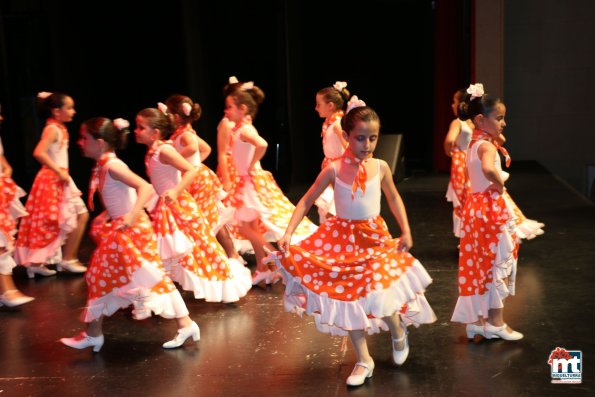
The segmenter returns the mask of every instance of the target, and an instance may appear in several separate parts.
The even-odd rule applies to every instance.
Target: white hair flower
[[[51,93],[53,92],[48,92],[42,91],[37,94],[37,97],[41,99],[45,99],[53,94]]]
[[[192,105],[186,102],[185,101],[182,105],[182,110],[185,116],[190,116],[192,108]]]
[[[166,105],[164,103],[160,102],[157,105],[158,109],[165,115],[169,114],[168,113],[168,109]]]
[[[130,125],[130,123],[126,120],[122,118],[118,118],[112,121],[115,127],[119,130],[122,130],[128,128]]]
[[[363,100],[359,99],[356,95],[353,95],[348,102],[346,110],[346,113],[357,107],[367,106],[366,105],[366,104]]]
[[[230,76],[228,81],[230,85],[231,84],[235,84],[239,83],[239,81],[236,76]]]
[[[340,92],[345,88],[347,87],[347,83],[343,81],[336,81],[333,86],[336,89]]]
[[[475,83],[477,84],[471,84],[467,90],[467,93],[471,95],[471,100],[478,97],[482,97],[484,94],[484,89],[483,84],[479,83]]]
[[[250,82],[246,82],[241,85],[241,90],[244,91],[250,90],[254,88],[254,84],[253,81],[248,81]]]

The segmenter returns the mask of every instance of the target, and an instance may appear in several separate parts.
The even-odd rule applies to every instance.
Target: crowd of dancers
[[[405,207],[386,162],[372,157],[379,138],[381,123],[376,111],[350,92],[342,81],[316,92],[316,110],[323,121],[321,134],[324,156],[319,176],[295,207],[260,163],[268,147],[252,123],[265,96],[257,85],[231,78],[224,89],[225,111],[217,132],[217,170],[212,170],[203,163],[212,147],[198,136],[192,125],[201,117],[201,106],[185,95],[173,95],[155,107],[138,111],[133,131],[137,142],[146,145],[145,165],[149,181],[134,173],[115,153],[124,148],[131,126],[127,120],[96,117],[82,122],[77,143],[84,156],[95,160],[89,184],[88,204],[68,173],[69,134],[66,125],[76,115],[74,99],[65,93],[39,93],[38,100],[46,123],[33,155],[41,165],[23,207],[24,191],[11,179],[12,171],[0,146],[0,305],[15,307],[35,300],[16,289],[11,271],[17,265],[25,266],[28,277],[49,277],[59,272],[84,273],[88,297],[80,319],[86,325],[79,334],[59,340],[71,348],[100,350],[104,343],[102,321],[120,309],[131,307],[133,319],[141,320],[155,315],[176,320],[177,333],[162,346],[171,349],[201,338],[198,323],[191,318],[180,289],[205,302],[237,302],[254,286],[284,281],[284,304],[287,311],[312,315],[320,332],[349,336],[357,361],[346,384],[357,387],[373,374],[374,362],[366,344],[366,335],[389,330],[394,364],[402,365],[409,355],[408,326],[432,323],[437,319],[424,293],[433,280],[421,263],[409,252],[414,242]],[[453,203],[453,231],[459,239],[459,297],[451,320],[465,324],[467,336],[518,340],[524,336],[505,324],[503,312],[505,298],[514,295],[519,243],[543,233],[543,224],[525,217],[503,186],[509,175],[501,169],[499,153],[511,161],[503,146],[506,108],[501,100],[485,94],[480,83],[455,93],[453,105],[455,116],[445,140],[445,151],[453,160],[446,198]],[[87,268],[77,256],[97,194],[104,209],[91,223],[89,233],[96,245]],[[392,237],[379,212],[382,192],[400,228],[400,237]],[[253,274],[241,254],[252,251],[257,263]],[[318,226],[305,216],[313,205],[318,206]]]

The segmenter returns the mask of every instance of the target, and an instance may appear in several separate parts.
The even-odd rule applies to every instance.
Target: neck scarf
[[[96,163],[92,171],[91,178],[89,185],[88,201],[88,205],[92,212],[94,210],[94,206],[93,197],[95,193],[98,189],[101,190],[104,180],[104,176],[101,172],[102,167],[110,160],[116,158],[115,154],[112,152],[107,152],[102,155]]]
[[[68,144],[69,140],[68,130],[64,124],[53,118],[48,118],[46,122],[46,125],[54,125],[59,128],[62,134],[60,145],[60,148],[63,148],[65,144],[66,145]]]
[[[321,136],[324,140],[326,132],[329,126],[330,126],[335,122],[343,117],[344,113],[341,109],[340,111],[333,113],[330,117],[326,118],[323,124],[322,129]]]
[[[174,141],[180,136],[187,132],[190,132],[196,134],[195,132],[190,125],[185,125],[181,126],[174,132],[170,138],[171,141]]]
[[[509,167],[511,162],[511,158],[507,150],[503,147],[498,144],[494,138],[490,136],[487,132],[478,129],[474,129],[472,137],[472,141],[483,140],[490,142],[501,152],[505,159],[506,167]]]
[[[352,200],[354,199],[355,193],[359,187],[365,194],[367,177],[367,172],[365,166],[366,161],[370,158],[361,159],[352,154],[350,150],[346,150],[342,157],[342,161],[347,164],[353,164],[357,165],[358,169],[354,180],[352,186]]]

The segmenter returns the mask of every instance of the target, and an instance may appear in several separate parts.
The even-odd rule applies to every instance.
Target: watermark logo
[[[567,350],[557,346],[555,350],[551,351],[548,362],[551,368],[551,383],[582,383],[582,351]]]

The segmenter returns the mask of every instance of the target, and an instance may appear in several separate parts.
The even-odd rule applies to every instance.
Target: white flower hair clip
[[[471,84],[467,90],[467,93],[471,95],[471,101],[475,98],[481,98],[484,94],[484,89],[483,84],[479,83],[475,83],[477,84]]]
[[[42,91],[37,94],[37,97],[41,99],[45,99],[53,94],[51,93],[53,92],[48,92]]]
[[[243,92],[244,91],[250,90],[254,88],[254,85],[253,81],[249,81],[242,84],[240,88]]]
[[[336,81],[333,86],[334,88],[340,92],[345,88],[347,87],[347,83],[343,81]]]
[[[186,117],[190,116],[192,108],[192,105],[186,102],[185,101],[182,105],[182,110],[184,114]]]
[[[231,84],[235,84],[239,83],[239,81],[236,76],[230,76],[228,81],[230,85]]]
[[[112,121],[115,127],[119,130],[122,130],[128,128],[130,125],[130,123],[126,120],[122,118],[118,118]]]
[[[366,106],[366,104],[363,100],[359,99],[356,95],[353,95],[348,102],[346,110],[346,113],[357,107],[361,107]]]
[[[164,103],[160,102],[157,105],[158,109],[165,115],[169,114],[168,113],[168,109],[166,105]]]

